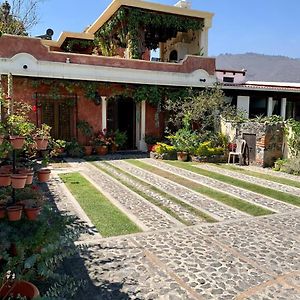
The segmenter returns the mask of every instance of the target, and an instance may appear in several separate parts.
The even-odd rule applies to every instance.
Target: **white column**
[[[238,96],[237,99],[237,109],[238,111],[243,113],[245,115],[243,116],[247,118],[249,117],[250,101],[250,96]]]
[[[105,129],[107,129],[107,101],[105,96],[101,96],[102,104],[101,106],[102,110],[102,130]]]
[[[140,131],[141,127],[141,105],[140,103],[136,103],[136,146],[139,150],[140,144],[139,146],[141,135],[140,136],[141,129]]]
[[[284,120],[286,119],[286,110],[287,98],[282,98],[281,101],[281,115]]]
[[[145,138],[146,122],[146,101],[142,101],[141,106],[141,136],[139,148],[140,151],[147,151],[147,146],[145,142]]]
[[[267,114],[268,117],[272,115],[273,113],[273,97],[269,97],[268,99]]]
[[[201,32],[201,29],[200,32],[199,47],[199,51],[202,50],[201,53],[203,53],[203,56],[208,56],[208,33],[209,29],[212,25],[212,20],[209,18],[205,18],[204,21],[204,26]]]

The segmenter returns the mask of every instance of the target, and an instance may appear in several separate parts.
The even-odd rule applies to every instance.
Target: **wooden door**
[[[249,162],[250,164],[254,162],[255,162],[256,158],[256,134],[248,134],[244,133],[243,135],[243,139],[246,140],[249,150]]]

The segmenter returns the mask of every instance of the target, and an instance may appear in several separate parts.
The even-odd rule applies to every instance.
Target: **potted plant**
[[[147,144],[148,152],[151,152],[154,145],[159,141],[159,137],[158,137],[154,135],[149,135],[151,134],[147,135],[146,133],[145,138],[145,143]]]
[[[10,185],[11,183],[11,174],[7,172],[3,172],[3,174],[1,171],[0,176],[0,186],[2,187],[6,187]]]
[[[20,205],[14,205],[6,208],[6,210],[9,221],[19,221],[21,219],[23,207]]]
[[[111,150],[114,154],[118,149],[123,147],[127,140],[127,136],[126,132],[122,132],[117,129],[113,134],[111,137]]]
[[[77,122],[77,127],[85,138],[86,139],[84,147],[84,152],[86,156],[88,156],[92,154],[93,148],[89,141],[93,134],[93,130],[89,123],[87,121],[81,120]]]
[[[11,184],[14,189],[21,189],[25,187],[26,182],[27,178],[27,174],[11,174]]]
[[[51,127],[46,124],[42,124],[40,128],[36,128],[34,135],[34,139],[38,150],[46,150],[47,148],[50,136]]]
[[[21,280],[17,280],[15,279],[15,275],[11,274],[11,272],[7,272],[7,274],[4,279],[0,288],[0,298],[4,300],[17,299],[34,299],[39,297],[40,295],[39,291],[36,286],[31,283],[27,281]]]
[[[32,184],[33,180],[34,172],[30,169],[22,169],[17,172],[20,174],[22,174],[27,176],[25,184],[28,185]]]
[[[94,138],[93,142],[95,146],[96,151],[98,155],[106,155],[108,152],[108,147],[110,143],[108,138],[107,133],[105,129],[103,129],[103,130],[96,134],[95,138]]]
[[[7,122],[8,130],[10,134],[10,142],[13,148],[16,149],[22,149],[24,145],[26,136],[30,136],[35,128],[35,127],[33,123],[27,121],[26,117],[22,115],[16,115],[12,114],[7,118]]]
[[[48,181],[50,177],[51,170],[46,168],[43,168],[39,170],[38,171],[37,173],[39,182],[43,182],[43,183]]]
[[[38,200],[39,199],[30,199],[25,201],[25,207],[24,209],[27,219],[31,221],[35,221],[38,217],[41,211],[41,206]]]

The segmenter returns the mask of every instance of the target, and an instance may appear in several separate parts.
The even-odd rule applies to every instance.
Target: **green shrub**
[[[287,159],[277,159],[274,165],[274,166],[273,170],[276,171],[281,171],[281,170],[283,166],[287,161]]]
[[[220,155],[224,154],[224,148],[222,147],[212,147],[212,143],[211,141],[208,141],[201,143],[197,149],[196,148],[195,154],[198,156],[206,157],[210,157],[216,155]]]
[[[166,154],[171,154],[176,152],[175,147],[164,143],[157,143],[154,148],[156,153],[161,154],[168,153]]]
[[[295,157],[297,158],[292,158],[285,161],[282,166],[280,170],[287,173],[295,175],[300,175],[300,157]]]

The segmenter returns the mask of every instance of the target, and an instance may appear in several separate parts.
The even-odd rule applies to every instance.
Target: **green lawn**
[[[298,182],[294,180],[289,179],[280,177],[278,177],[275,175],[267,174],[241,168],[236,166],[224,164],[214,164],[214,166],[222,168],[241,173],[247,175],[259,178],[264,179],[278,183],[285,185],[291,186],[293,187],[300,188],[300,176]]]
[[[269,188],[250,183],[234,178],[211,171],[205,170],[194,166],[193,163],[188,163],[176,161],[168,161],[167,163],[174,166],[179,167],[192,172],[208,177],[230,184],[237,187],[243,188],[262,195],[270,197],[277,200],[298,206],[300,206],[300,197],[283,192],[279,191]]]
[[[218,222],[214,218],[207,214],[197,209],[183,201],[169,194],[142,180],[115,166],[108,164],[111,167],[115,169],[119,172],[136,181],[143,185],[152,191],[159,194],[164,197],[180,206],[184,208],[194,215],[210,223]],[[139,194],[147,200],[166,212],[187,226],[191,225],[191,223],[180,218],[174,211],[160,203],[160,202],[137,189],[133,186],[125,182],[119,178],[115,178],[120,181],[129,188]],[[93,164],[99,168],[103,171],[109,173],[105,170],[100,168],[99,164]],[[113,174],[108,174],[111,176]]]
[[[82,208],[100,233],[104,237],[108,237],[141,232],[141,229],[134,223],[122,212],[115,206],[86,179],[78,173],[70,173],[68,174],[61,174],[60,177],[74,196]]]
[[[218,201],[235,208],[239,210],[254,216],[268,215],[274,213],[273,211],[264,208],[250,203],[241,199],[234,197],[222,192],[212,189],[200,184],[182,177],[173,174],[137,160],[129,159],[127,161],[138,167],[170,180],[193,190],[199,193],[207,196]]]

